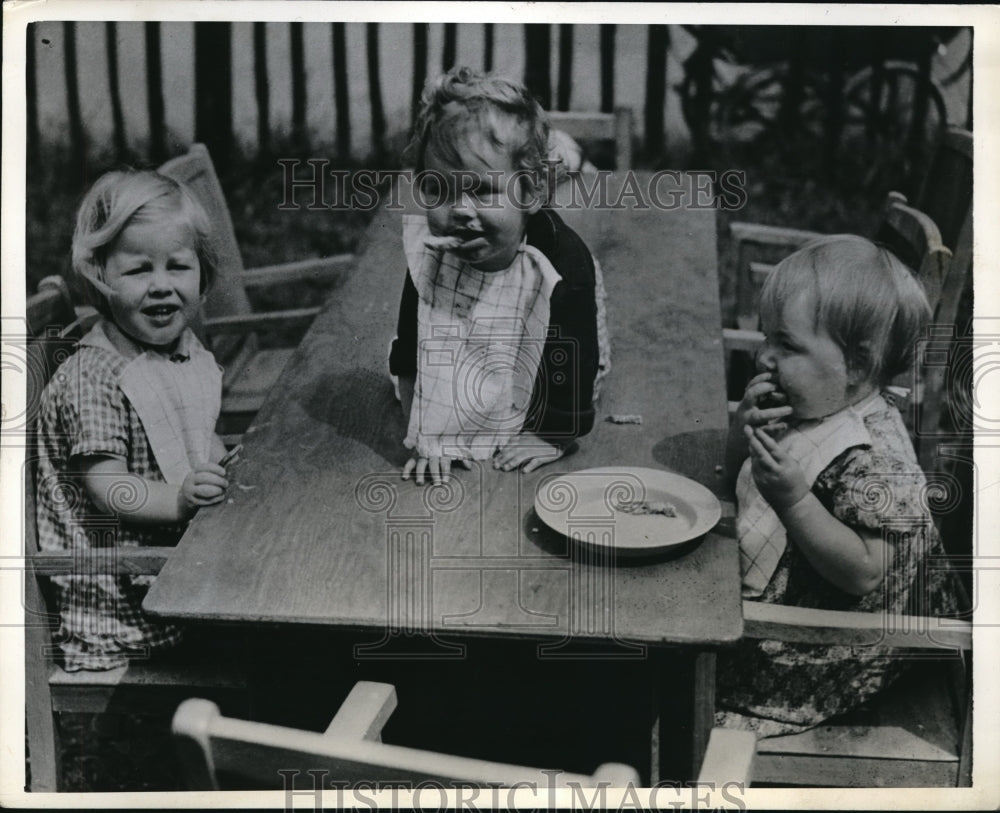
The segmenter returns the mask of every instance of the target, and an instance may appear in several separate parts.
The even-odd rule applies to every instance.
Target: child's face
[[[837,412],[858,399],[858,391],[849,372],[843,352],[830,336],[822,325],[815,325],[813,296],[805,290],[784,303],[781,311],[762,325],[767,340],[757,357],[757,370],[770,372],[779,392],[784,394],[793,410],[793,417],[803,420],[820,418]]]
[[[109,303],[113,320],[128,335],[145,344],[161,347],[171,346],[196,316],[200,301],[200,261],[193,245],[191,229],[182,222],[138,222],[128,225],[113,244],[105,265],[104,280],[113,292]]]
[[[525,178],[514,177],[516,170],[508,152],[495,146],[481,133],[474,131],[467,134],[458,148],[459,164],[453,164],[440,155],[429,145],[425,154],[425,168],[428,173],[422,177],[421,190],[423,201],[428,205],[427,214],[430,231],[436,236],[454,236],[464,241],[454,252],[477,270],[491,272],[503,270],[514,260],[523,238],[527,217],[540,209],[541,201],[529,194],[530,186]]]

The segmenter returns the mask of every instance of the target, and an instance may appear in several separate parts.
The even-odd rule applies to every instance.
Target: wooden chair
[[[26,313],[28,332],[25,350],[27,391],[25,433],[26,459],[24,469],[25,510],[24,523],[25,576],[24,581],[26,725],[32,792],[48,792],[61,790],[61,753],[57,713],[151,712],[168,711],[193,692],[203,692],[221,700],[238,700],[246,695],[245,682],[238,665],[226,652],[196,663],[176,656],[146,662],[137,660],[122,668],[103,672],[66,672],[53,661],[52,628],[59,616],[50,609],[48,577],[85,571],[140,575],[157,574],[171,548],[102,548],[99,556],[85,557],[79,552],[41,552],[35,518],[34,426],[43,388],[58,365],[73,351],[75,344],[94,321],[94,314],[84,310],[82,317],[74,309],[65,280],[52,276],[40,282],[39,293],[28,298]]]
[[[292,325],[307,326],[322,308],[316,307],[258,313],[251,308],[248,291],[307,280],[336,284],[353,265],[355,255],[345,254],[245,270],[243,264],[225,197],[206,147],[195,142],[187,153],[168,161],[158,169],[161,173],[187,185],[202,203],[216,228],[215,249],[218,255],[218,275],[204,306],[206,318],[199,332],[224,368],[222,417],[219,430],[223,434],[243,431],[284,369],[295,349],[285,347],[263,349],[259,333]]]
[[[902,402],[900,408],[910,430],[922,465],[927,472],[935,471],[939,429],[944,404],[947,367],[939,361],[956,337],[954,327],[958,304],[964,286],[963,269],[953,269],[950,250],[942,244],[939,230],[927,215],[890,195],[886,202],[882,222],[876,237],[914,270],[926,293],[934,314],[930,331],[918,354],[916,380],[908,379],[895,382],[894,392]],[[733,224],[739,240],[758,248],[763,246],[774,252],[781,245],[787,253],[822,235],[816,233],[746,224]],[[723,329],[723,342],[727,353],[738,351],[752,358],[763,342],[763,335],[756,330],[759,317],[754,311],[741,317],[742,328]],[[758,286],[774,266],[752,261],[747,263],[746,285]],[[731,402],[730,411],[734,411],[737,403]]]
[[[952,254],[950,266],[957,270],[956,280],[967,282],[972,258],[972,214],[973,148],[972,133],[957,127],[949,127],[945,132],[924,178],[918,198],[911,206],[930,218],[937,231],[937,239],[927,238],[929,243],[938,243]],[[737,273],[737,328],[753,330],[757,328],[756,295],[774,263],[821,234],[813,231],[734,221],[730,227],[731,262]],[[876,233],[877,240],[887,236],[891,249],[900,249],[899,240],[893,241],[893,229],[898,230],[899,217],[894,224],[885,222],[893,213],[892,203],[909,204],[899,192],[890,192],[883,208],[884,219]],[[947,291],[944,304],[932,300],[936,323],[953,324],[962,292],[960,287],[957,292]]]
[[[200,698],[186,699],[175,712],[172,726],[179,760],[191,790],[283,788],[280,770],[324,771],[323,784],[382,781],[439,782],[447,787],[456,782],[480,786],[510,786],[534,781],[540,787],[576,785],[589,788],[604,783],[612,787],[639,786],[639,775],[632,767],[617,763],[604,763],[591,775],[558,772],[553,780],[553,771],[437,753],[381,742],[381,732],[397,704],[395,689],[391,684],[358,681],[324,732],[313,732],[223,717],[214,703]],[[712,732],[698,781],[720,787],[729,782],[749,783],[755,737],[747,732],[717,729]]]
[[[614,113],[574,112],[557,111],[548,113],[549,122],[553,128],[561,130],[578,141],[610,141],[614,143],[615,168],[619,170],[631,169],[633,165],[633,127],[631,111],[627,108],[620,107],[615,109]]]
[[[173,717],[173,732],[181,764],[191,790],[283,788],[281,770],[324,771],[323,785],[328,788],[330,782],[344,783],[390,781],[416,783],[434,781],[449,787],[456,781],[476,785],[510,786],[523,782],[536,782],[539,788],[573,783],[590,788],[604,781],[613,787],[638,786],[640,776],[630,766],[614,763],[600,765],[593,775],[545,772],[539,769],[430,752],[381,742],[381,730],[397,704],[394,686],[388,684],[358,681],[323,734],[319,733],[223,717],[214,703],[200,698],[187,699]]]
[[[906,648],[925,657],[907,676],[860,709],[838,717],[803,733],[757,739],[753,755],[748,754],[746,741],[736,743],[740,751],[729,758],[733,761],[752,761],[751,779],[754,784],[854,787],[954,787],[971,785],[972,751],[971,713],[972,709],[971,662],[972,626],[969,622],[947,619],[828,611],[744,601],[744,634],[751,638],[834,645],[882,645]]]

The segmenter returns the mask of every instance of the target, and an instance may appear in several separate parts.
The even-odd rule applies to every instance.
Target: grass
[[[743,168],[747,174],[747,205],[739,212],[719,212],[720,277],[725,314],[732,313],[733,270],[725,265],[728,223],[735,219],[835,232],[848,231],[867,233],[873,228],[885,190],[866,188],[858,181],[865,167],[843,168],[833,177],[811,158],[808,144],[797,161],[752,149],[744,155],[731,155],[699,169]],[[236,155],[221,180],[228,199],[237,237],[247,267],[354,251],[372,212],[328,210],[284,210],[277,208],[285,193],[279,166]],[[60,722],[65,755],[63,768],[67,791],[158,791],[178,789],[178,770],[169,744],[169,718],[132,715],[105,718],[89,715],[63,715]],[[26,271],[28,291],[33,291],[41,278],[50,274],[68,275],[70,246],[75,210],[87,186],[114,162],[108,159],[96,161],[82,172],[57,150],[48,150],[43,160],[28,173]],[[312,304],[325,292],[307,283],[278,292],[276,301],[254,303],[259,306],[295,307]],[[278,153],[294,157],[294,151]]]

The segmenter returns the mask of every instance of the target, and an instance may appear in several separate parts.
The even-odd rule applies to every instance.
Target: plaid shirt
[[[153,482],[165,482],[151,449],[138,414],[118,387],[118,376],[128,361],[106,348],[83,345],[59,367],[43,394],[38,429],[37,525],[41,550],[81,550],[115,546],[168,546],[176,544],[185,526],[129,525],[99,511],[83,488],[80,458],[99,454],[125,460],[128,471]],[[80,556],[81,575],[53,577],[59,597],[60,627],[57,637],[67,671],[112,669],[127,664],[129,658],[147,657],[150,650],[176,645],[182,637],[179,628],[147,618],[140,606],[152,578],[86,574],[87,556]],[[120,492],[120,500],[130,496]]]

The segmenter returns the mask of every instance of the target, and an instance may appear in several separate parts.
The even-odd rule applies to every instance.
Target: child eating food
[[[758,373],[749,383],[730,430],[726,466],[736,482],[743,596],[758,601],[824,609],[923,615],[953,614],[958,608],[950,572],[930,562],[945,555],[926,504],[926,482],[899,412],[880,392],[895,376],[907,370],[930,310],[918,281],[890,252],[860,237],[840,235],[815,241],[780,263],[761,292],[761,323],[767,340],[757,356]],[[717,724],[752,729],[762,737],[799,731],[853,708],[895,681],[907,662],[887,647],[819,646],[763,640],[745,641],[719,658]]]
[[[546,204],[549,194],[546,162],[550,133],[543,111],[520,84],[459,67],[429,84],[424,92],[414,140],[419,197],[424,214],[404,216],[404,245],[408,266],[389,365],[409,424],[404,446],[414,451],[402,474],[422,485],[427,472],[435,484],[448,476],[453,461],[492,460],[497,469],[530,471],[563,455],[574,440],[592,430],[595,386],[608,368],[608,349],[596,262],[584,243]]]

